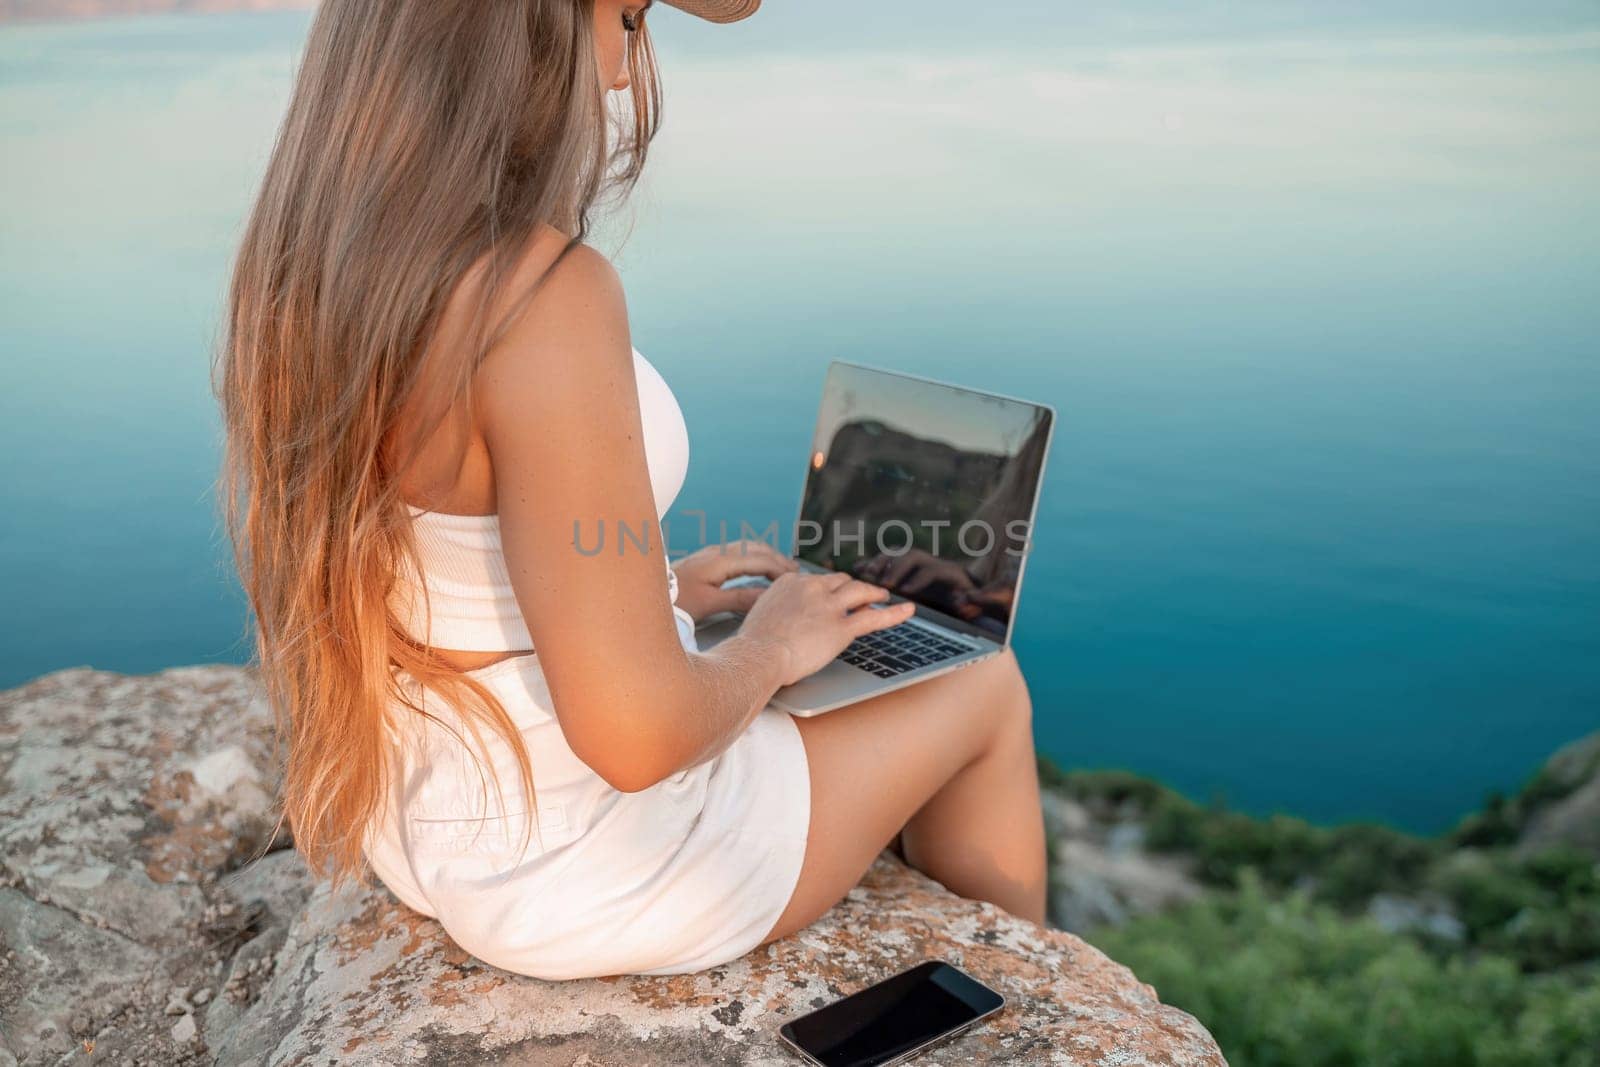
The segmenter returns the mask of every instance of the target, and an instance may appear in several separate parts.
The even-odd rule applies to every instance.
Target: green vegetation
[[[1268,886],[1281,889],[1310,884],[1316,899],[1345,908],[1364,904],[1377,892],[1413,892],[1430,866],[1446,853],[1446,845],[1373,824],[1352,824],[1330,828],[1317,827],[1300,819],[1279,815],[1262,820],[1218,806],[1204,807],[1157,783],[1122,772],[1064,772],[1050,765],[1042,774],[1042,781],[1095,810],[1113,809],[1146,824],[1146,846],[1153,851],[1184,854],[1194,859],[1196,876],[1207,885],[1234,888],[1242,871],[1253,870]]]
[[[1514,960],[1492,954],[1440,956],[1365,919],[1352,919],[1300,892],[1275,896],[1253,875],[1245,875],[1236,891],[1211,894],[1182,909],[1097,934],[1094,943],[1158,989],[1163,1000],[1188,1010],[1209,1027],[1233,1067],[1589,1067],[1600,1064],[1600,984],[1595,975],[1525,975]]]
[[[1469,945],[1506,956],[1528,972],[1544,972],[1587,961],[1600,961],[1600,867],[1593,859],[1568,849],[1549,849],[1520,862],[1495,853],[1465,852],[1454,856],[1430,873],[1429,886],[1448,899],[1467,928]]]
[[[1600,867],[1591,856],[1559,847],[1521,858],[1510,847],[1534,810],[1571,790],[1542,772],[1517,796],[1497,799],[1446,837],[1428,840],[1372,823],[1323,828],[1286,816],[1259,818],[1196,803],[1161,785],[1123,772],[1065,772],[1041,760],[1043,784],[1082,803],[1102,823],[1135,821],[1144,825],[1147,849],[1184,856],[1209,893],[1186,907],[1094,933],[1090,939],[1159,989],[1163,999],[1195,1014],[1213,1031],[1234,1067],[1416,1065],[1600,1067]],[[1397,896],[1459,920],[1443,932],[1391,933],[1366,917],[1377,894]]]

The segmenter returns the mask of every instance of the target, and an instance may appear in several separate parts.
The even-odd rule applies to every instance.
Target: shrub
[[[1040,755],[1037,759],[1041,786],[1052,789],[1079,802],[1101,807],[1119,808],[1130,803],[1143,813],[1166,795],[1175,795],[1166,787],[1148,778],[1126,771],[1116,769],[1065,771],[1046,756]]]
[[[1164,1000],[1191,1012],[1213,1031],[1233,1067],[1340,1067],[1596,1067],[1600,1062],[1600,998],[1591,976],[1525,976],[1514,960],[1492,955],[1439,959],[1403,936],[1387,934],[1368,920],[1346,918],[1302,892],[1274,900],[1259,878],[1246,873],[1237,892],[1211,894],[1176,911],[1099,933],[1090,939],[1158,989]]]
[[[1467,928],[1472,944],[1513,957],[1527,971],[1545,971],[1600,957],[1600,866],[1583,854],[1570,849],[1552,848],[1520,861],[1500,853],[1461,853],[1440,867],[1431,879],[1435,889],[1448,899]]]

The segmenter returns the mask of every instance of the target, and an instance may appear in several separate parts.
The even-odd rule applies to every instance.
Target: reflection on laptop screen
[[[836,362],[827,377],[796,534],[796,557],[826,568],[847,572],[1003,638],[1007,632],[1049,434],[1051,414],[1048,408]]]

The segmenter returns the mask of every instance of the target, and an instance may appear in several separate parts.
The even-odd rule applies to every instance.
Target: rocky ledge
[[[1038,927],[951,893],[885,855],[848,899],[803,933],[701,974],[552,983],[518,977],[481,964],[455,947],[439,928],[373,886],[334,893],[312,880],[274,825],[275,764],[270,719],[252,674],[234,667],[195,667],[133,677],[83,669],[55,672],[0,697],[0,1064],[370,1064],[785,1064],[797,1062],[775,1038],[782,1021],[926,958],[947,958],[1000,989],[1010,1004],[993,1021],[928,1055],[925,1062],[1155,1065],[1222,1064],[1219,1048],[1196,1019],[1159,1001],[1133,974],[1068,932]]]

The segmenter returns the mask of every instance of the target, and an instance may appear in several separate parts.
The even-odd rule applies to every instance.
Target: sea
[[[1240,3],[1221,11],[1173,3],[865,5],[818,0],[766,9],[748,23],[713,27],[659,5],[649,16],[665,86],[664,123],[638,188],[609,210],[592,240],[621,270],[634,342],[674,387],[690,426],[690,474],[674,510],[738,529],[793,522],[826,364],[846,359],[1050,403],[1059,413],[1013,638],[1033,693],[1039,748],[1065,767],[1131,769],[1198,799],[1329,823],[1370,819],[1424,833],[1443,831],[1496,790],[1514,790],[1559,745],[1600,727],[1600,18],[1593,3]],[[228,265],[283,109],[311,15],[293,11],[110,19],[0,28],[0,688],[78,664],[125,672],[248,658],[246,613],[213,499],[220,429],[209,377]]]

